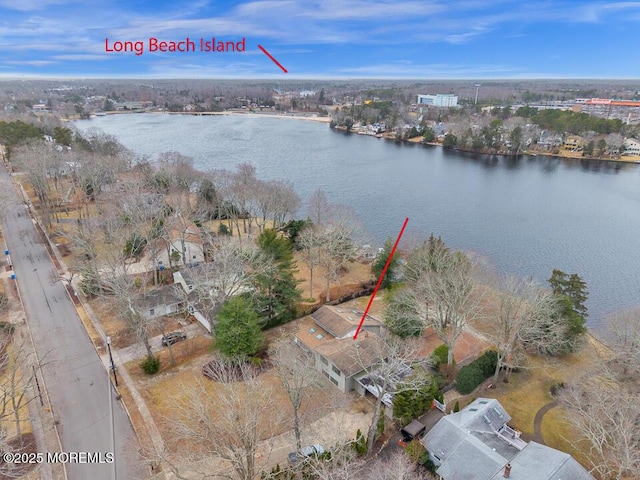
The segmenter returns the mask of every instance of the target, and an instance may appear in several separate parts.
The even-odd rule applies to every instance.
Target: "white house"
[[[640,141],[634,138],[626,138],[623,143],[623,151],[622,156],[626,157],[629,156],[633,157],[640,156]]]
[[[183,229],[174,229],[170,231],[168,240],[163,239],[158,241],[156,247],[158,254],[157,258],[158,264],[166,266],[179,264],[188,265],[196,265],[204,262],[205,258],[204,253],[204,244],[200,229],[192,223]]]
[[[420,441],[429,453],[429,457],[437,467],[437,476],[442,480],[472,479],[477,480],[499,480],[506,477],[515,480],[595,480],[593,476],[570,455],[560,451],[535,442],[527,442],[521,439],[518,431],[507,425],[511,418],[496,399],[478,398],[460,411],[443,417]]]

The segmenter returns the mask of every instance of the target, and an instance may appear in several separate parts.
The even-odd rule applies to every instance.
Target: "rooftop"
[[[350,377],[360,372],[381,360],[377,346],[377,335],[366,331],[359,334],[358,339],[347,338],[342,340],[338,339],[331,339],[324,343],[319,344],[315,349],[317,353],[329,359],[346,377]]]
[[[362,318],[364,312],[354,309],[325,305],[310,315],[315,323],[336,338],[344,338],[354,334]],[[381,328],[382,323],[374,317],[367,315],[363,324],[363,328]]]

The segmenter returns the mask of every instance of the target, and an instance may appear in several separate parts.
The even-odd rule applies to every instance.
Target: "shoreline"
[[[518,153],[509,153],[505,152],[497,153],[490,153],[458,148],[457,147],[450,150],[462,153],[491,156],[512,157],[526,156],[531,157],[553,157],[570,160],[577,160],[600,161],[624,164],[640,165],[640,157],[627,159],[619,158],[604,158],[592,157],[569,155],[565,155],[561,153],[539,152],[526,150]],[[415,137],[408,139],[398,139],[394,137],[383,134],[372,135],[353,131],[349,132],[343,126],[333,127],[333,130],[346,134],[352,134],[376,138],[381,138],[388,141],[418,145],[425,145],[443,148],[442,143],[434,142],[423,142],[420,137]]]
[[[309,114],[293,114],[240,111],[230,110],[232,111],[210,112],[167,112],[151,111],[147,112],[127,111],[113,111],[105,112],[105,115],[141,114],[166,115],[179,115],[202,116],[211,116],[220,115],[239,116],[255,118],[270,118],[289,119],[309,121],[313,121],[319,123],[324,123],[328,124],[332,121],[330,116],[323,117]],[[93,116],[90,118],[94,118],[98,116]]]

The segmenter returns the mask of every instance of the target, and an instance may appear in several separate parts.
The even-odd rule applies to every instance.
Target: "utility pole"
[[[110,428],[112,440],[113,466],[113,479],[117,480],[117,471],[116,460],[117,454],[116,450],[115,433],[114,417],[113,408],[113,396],[115,393],[111,382],[108,377],[108,386],[109,390],[108,394],[110,415]],[[107,335],[106,340],[112,372],[113,371],[115,384],[117,387],[118,383],[116,373],[115,365],[113,359],[111,351],[111,339]]]
[[[111,340],[109,336],[106,337],[106,342],[109,356],[110,366],[110,367],[113,372],[115,386],[118,386],[118,381],[116,371],[116,369],[112,355],[111,348]]]

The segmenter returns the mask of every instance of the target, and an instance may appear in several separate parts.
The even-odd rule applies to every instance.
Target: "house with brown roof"
[[[377,335],[381,334],[383,327],[382,323],[370,315],[366,317],[357,339],[352,339],[364,312],[343,307],[325,305],[303,320],[300,330],[295,335],[294,340],[301,348],[314,356],[316,368],[344,393],[354,389],[364,396],[366,391],[363,385],[358,382],[359,378],[366,375],[366,370],[373,366],[381,360],[377,346]]]

